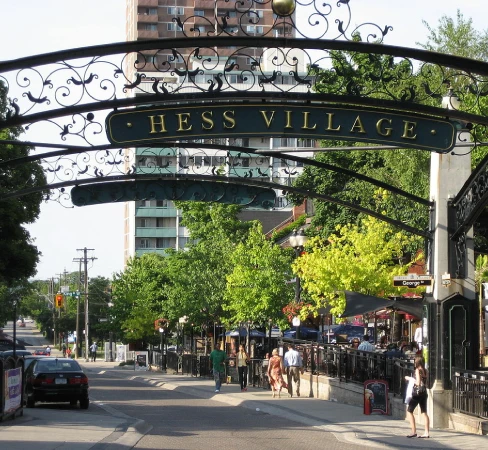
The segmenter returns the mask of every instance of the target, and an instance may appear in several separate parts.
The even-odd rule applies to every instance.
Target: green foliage
[[[23,279],[26,279],[34,275],[39,258],[39,252],[32,242],[29,232],[24,228],[25,224],[33,223],[39,216],[40,206],[44,193],[41,192],[7,200],[0,201],[0,283],[12,285]],[[0,167],[0,195],[7,193],[15,189],[25,189],[38,187],[46,184],[44,173],[40,164],[36,162],[26,162],[17,165],[11,164]],[[29,155],[31,148],[24,146],[20,146],[2,143],[5,140],[17,140],[23,130],[18,128],[0,130],[0,163]],[[0,81],[0,119],[4,116],[6,109],[6,97],[4,85]]]
[[[306,219],[306,215],[304,214],[288,225],[277,231],[273,232],[271,237],[270,240],[275,243],[278,242],[293,232],[293,230],[297,229],[303,225],[305,224]]]
[[[403,233],[395,232],[390,225],[371,217],[367,217],[358,225],[346,225],[337,229],[335,233],[326,240],[317,237],[310,240],[306,247],[309,251],[296,260],[293,265],[293,270],[300,278],[312,301],[310,307],[301,309],[302,318],[311,312],[315,313],[319,308],[330,305],[332,313],[338,315],[344,310],[345,300],[342,291],[349,290],[386,298],[390,294],[398,295],[406,289],[392,287],[393,276],[405,274],[409,265],[403,265],[394,261],[401,261],[404,249],[409,244],[409,238]]]
[[[260,224],[256,224],[250,231],[248,238],[245,242],[238,244],[231,256],[232,271],[227,277],[224,309],[230,313],[228,320],[233,324],[250,320],[262,324],[267,322],[270,317],[274,323],[284,322],[284,317],[281,312],[283,307],[293,298],[293,287],[285,282],[290,279],[291,254],[280,247],[272,243],[265,238]]]
[[[166,269],[166,261],[164,257],[156,254],[146,254],[140,257],[132,259],[127,263],[126,270],[114,276],[112,283],[112,298],[114,305],[110,310],[112,329],[124,333],[125,341],[133,342],[137,340],[155,340],[154,321],[160,317],[163,303],[166,299],[165,286],[167,282]]]

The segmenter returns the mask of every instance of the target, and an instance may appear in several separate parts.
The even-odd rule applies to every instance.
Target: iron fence
[[[488,372],[479,372],[453,368],[452,373],[452,407],[454,411],[487,419],[488,417]]]
[[[315,375],[323,375],[333,378],[337,378],[342,381],[362,384],[367,380],[373,379],[384,380],[388,382],[390,392],[397,396],[403,396],[406,389],[405,375],[412,375],[413,369],[413,360],[405,358],[391,358],[382,353],[361,351],[335,344],[326,344],[310,341],[282,340],[280,347],[286,346],[288,342],[293,343],[297,351],[301,354],[305,370]]]

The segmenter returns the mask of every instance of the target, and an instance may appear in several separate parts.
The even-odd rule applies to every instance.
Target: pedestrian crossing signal
[[[63,294],[56,294],[55,297],[55,305],[57,308],[61,308],[63,305],[64,298]]]

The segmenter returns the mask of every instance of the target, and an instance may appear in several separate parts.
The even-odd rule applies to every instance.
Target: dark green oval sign
[[[320,106],[297,105],[269,104],[236,104],[156,107],[114,112],[107,117],[107,137],[112,144],[133,146],[185,139],[203,139],[235,137],[288,137],[343,140],[393,145],[405,148],[416,148],[439,152],[448,152],[455,145],[456,131],[454,124],[449,121],[412,115],[411,116],[381,111]]]

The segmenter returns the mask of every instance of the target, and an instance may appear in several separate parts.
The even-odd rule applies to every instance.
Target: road
[[[316,428],[239,406],[232,406],[212,400],[198,398],[179,392],[163,389],[112,375],[97,374],[90,377],[91,395],[96,404],[111,410],[124,413],[136,419],[143,420],[153,428],[136,444],[135,449],[197,449],[205,450],[245,448],[249,450],[278,450],[315,449],[327,442],[327,449],[353,450],[365,447],[339,442],[333,434]]]
[[[355,450],[362,446],[340,442],[333,433],[276,416],[240,406],[234,406],[211,399],[199,398],[178,390],[174,391],[154,386],[111,372],[89,370],[91,408],[86,411],[63,404],[37,404],[34,410],[29,410],[30,414],[41,413],[50,417],[59,413],[59,430],[64,426],[62,418],[75,414],[77,427],[90,427],[90,417],[104,417],[106,421],[123,418],[128,423],[144,422],[145,431],[150,430],[135,444],[134,449],[197,449],[205,450],[246,448],[248,450],[278,449],[283,450],[314,449],[326,441],[328,449]],[[25,328],[17,328],[17,337],[33,345],[25,348],[32,351],[48,344],[33,324],[27,323]],[[113,442],[123,434],[125,427],[119,426],[120,430],[93,446],[92,450],[109,450]],[[6,333],[12,335],[12,324],[10,321],[4,329]]]

